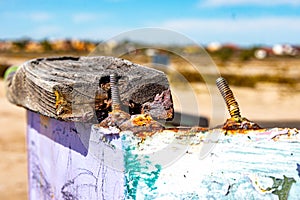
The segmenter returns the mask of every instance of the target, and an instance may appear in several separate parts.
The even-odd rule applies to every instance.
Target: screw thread
[[[119,91],[117,83],[117,79],[116,74],[111,74],[110,77],[111,96],[112,100],[112,111],[120,110],[120,107],[121,103]]]
[[[241,117],[240,112],[240,110],[237,101],[236,101],[232,92],[227,82],[224,78],[220,77],[216,80],[216,84],[225,101],[229,112],[231,117],[233,118],[237,118]]]

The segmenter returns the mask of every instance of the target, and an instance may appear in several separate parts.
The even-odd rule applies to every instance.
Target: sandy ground
[[[287,88],[277,86],[268,84],[262,84],[255,88],[235,87],[229,87],[231,88],[238,103],[241,111],[242,116],[255,121],[264,121],[275,122],[274,127],[278,121],[278,123],[285,122],[291,122],[300,121],[300,92],[294,92]],[[207,90],[205,85],[201,84],[193,84],[197,94],[198,103],[202,109],[200,109],[200,113],[211,118],[212,109],[219,109],[212,103],[212,99],[209,92]],[[223,109],[225,109],[225,104],[223,100],[220,95],[220,99],[223,105]],[[230,117],[226,109],[226,118]]]
[[[18,107],[11,104],[6,100],[5,95],[4,84],[1,79],[0,84],[0,149],[0,199],[27,199],[27,159],[26,155],[25,134],[25,122],[26,124],[25,111],[23,108]]]
[[[26,137],[26,124],[25,109],[16,106],[11,104],[6,100],[3,80],[0,80],[0,128],[1,126],[0,137],[0,199],[27,199],[27,172]],[[272,85],[265,84],[253,89],[247,88],[231,87],[241,108],[242,115],[254,121],[259,122],[270,127],[281,126],[300,128],[300,92],[293,92],[292,90]],[[205,84],[192,84],[193,90],[197,93],[196,98],[190,98],[190,94],[185,90],[174,90],[174,94],[175,104],[181,103],[187,113],[198,113],[206,117],[211,117],[213,109],[222,109],[220,118],[221,122],[229,116],[222,101],[220,108],[215,106]],[[195,103],[199,106],[199,112],[195,111],[194,107]]]

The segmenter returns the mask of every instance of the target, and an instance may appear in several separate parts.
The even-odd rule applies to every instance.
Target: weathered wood
[[[107,117],[108,112],[111,111],[111,100],[109,79],[109,75],[113,73],[117,74],[121,100],[123,108],[131,114],[140,114],[142,111],[151,113],[152,117],[165,119],[173,117],[173,106],[171,94],[170,95],[168,81],[164,73],[159,71],[142,66],[123,59],[100,56],[98,57],[67,57],[43,58],[31,60],[23,64],[16,72],[12,78],[8,79],[7,89],[8,93],[8,99],[13,103],[46,116],[67,121],[92,122],[100,121]],[[158,103],[156,96],[169,102]],[[147,109],[144,108],[146,104]]]

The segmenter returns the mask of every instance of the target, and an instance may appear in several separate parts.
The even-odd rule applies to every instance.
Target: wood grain
[[[7,95],[10,102],[46,116],[67,121],[90,122],[98,122],[104,119],[111,110],[111,100],[109,80],[109,75],[113,73],[117,74],[121,100],[123,109],[131,114],[137,114],[142,112],[144,104],[147,104],[147,111],[155,114],[154,118],[172,118],[173,114],[173,107],[172,98],[170,92],[164,92],[169,90],[169,83],[164,73],[159,71],[142,66],[123,59],[111,57],[97,56],[99,57],[65,57],[43,58],[35,59],[24,63],[15,73],[15,74],[7,79]],[[164,97],[169,101],[168,106],[161,105],[160,112],[151,112],[151,107],[148,106],[154,101],[155,97],[161,95],[168,95]],[[156,105],[153,109],[158,110]]]

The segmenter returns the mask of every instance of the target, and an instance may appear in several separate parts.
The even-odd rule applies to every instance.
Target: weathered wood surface
[[[142,112],[150,113],[155,118],[171,118],[173,114],[173,104],[168,81],[164,73],[159,71],[138,65],[126,60],[110,57],[98,56],[100,57],[64,57],[35,59],[24,63],[8,81],[7,87],[8,99],[13,103],[46,116],[67,121],[90,122],[98,122],[106,118],[108,113],[111,109],[111,100],[109,79],[109,75],[113,73],[117,74],[121,100],[123,108],[131,114],[138,114]]]

